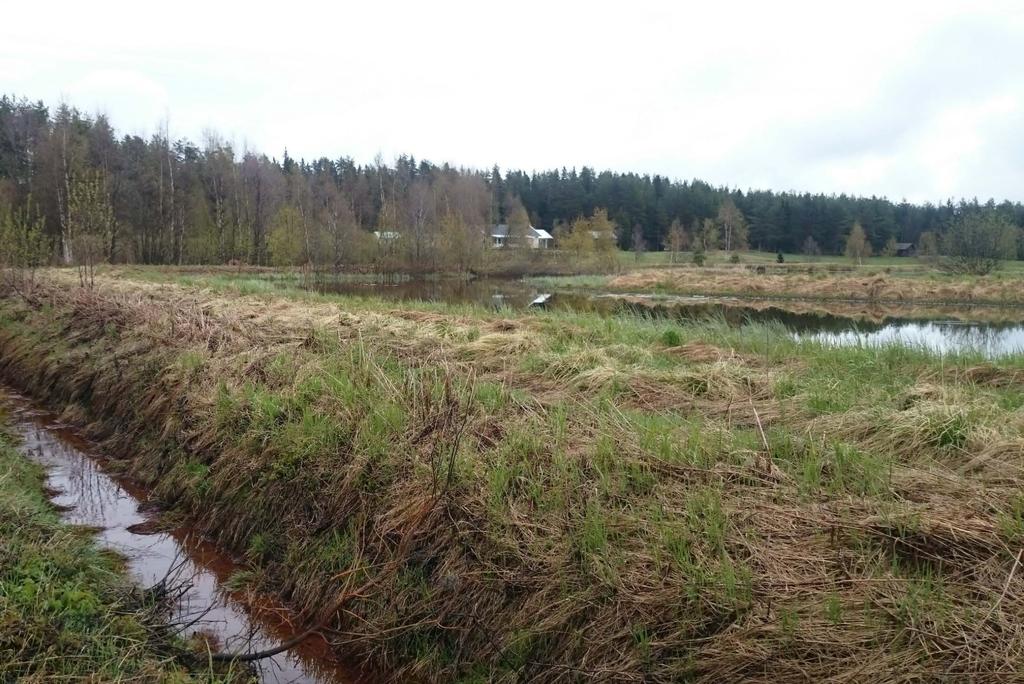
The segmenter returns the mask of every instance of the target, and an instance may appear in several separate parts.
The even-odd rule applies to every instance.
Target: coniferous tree
[[[72,184],[98,172],[112,216],[97,252],[109,261],[155,263],[241,262],[264,264],[273,259],[267,242],[280,207],[291,204],[298,211],[303,263],[335,268],[379,250],[372,231],[402,234],[402,250],[394,256],[397,267],[424,270],[439,265],[444,202],[456,196],[473,211],[453,208],[466,225],[482,234],[499,221],[551,230],[603,207],[609,220],[626,227],[641,225],[647,247],[671,250],[673,223],[689,226],[690,241],[707,249],[742,249],[745,242],[760,250],[799,251],[810,236],[824,253],[844,254],[850,227],[857,221],[872,252],[880,252],[893,238],[918,244],[928,234],[941,246],[962,216],[995,212],[1016,227],[1024,226],[1024,207],[1020,203],[980,204],[976,200],[917,205],[878,198],[753,190],[742,192],[697,180],[673,181],[665,177],[580,167],[536,172],[459,169],[402,155],[389,165],[381,159],[362,165],[347,157],[309,162],[285,154],[280,162],[251,150],[236,150],[213,134],[205,134],[201,147],[172,136],[165,125],[149,139],[137,135],[117,136],[114,126],[102,116],[89,117],[67,103],[51,109],[40,103],[0,95],[0,200],[22,209],[30,196],[43,220],[43,237],[52,253],[68,263],[74,263]],[[619,249],[631,249],[634,232],[628,228],[615,234]],[[707,220],[717,226],[705,231]]]

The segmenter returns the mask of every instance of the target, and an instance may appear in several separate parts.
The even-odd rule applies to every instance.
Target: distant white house
[[[553,244],[553,236],[547,231],[543,229],[538,229],[531,226],[530,227],[527,233],[527,239],[532,248],[550,248]]]
[[[534,249],[546,249],[551,247],[553,243],[553,236],[545,230],[535,228],[531,225],[526,232],[525,238],[529,246]],[[492,227],[490,235],[492,242],[492,246],[496,248],[504,247],[509,244],[509,226],[506,224],[500,224]]]
[[[401,236],[400,232],[392,231],[374,231],[373,233],[376,238],[380,241],[385,242],[392,242],[398,240]]]

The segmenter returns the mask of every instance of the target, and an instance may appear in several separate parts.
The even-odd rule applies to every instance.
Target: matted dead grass
[[[609,284],[611,288],[623,291],[662,291],[689,294],[736,295],[759,297],[812,298],[877,302],[943,302],[956,303],[989,302],[1024,304],[1024,289],[1018,279],[981,278],[953,280],[918,277],[902,277],[885,274],[830,273],[823,271],[816,273],[799,272],[785,275],[763,274],[741,269],[672,268],[639,270],[614,277]]]
[[[790,374],[808,371],[800,362],[772,365],[701,340],[675,347],[610,344],[547,345],[549,329],[528,316],[510,319],[351,308],[323,302],[224,296],[189,288],[102,280],[95,292],[45,286],[39,309],[12,298],[0,301],[0,370],[9,381],[64,407],[170,507],[250,564],[259,586],[275,592],[342,650],[364,654],[397,680],[584,681],[1024,681],[1024,573],[1019,567],[1023,534],[1021,412],[986,418],[995,401],[983,393],[1006,389],[1002,367],[924,368],[915,382],[885,407],[858,402],[845,413],[816,413],[776,387]]]

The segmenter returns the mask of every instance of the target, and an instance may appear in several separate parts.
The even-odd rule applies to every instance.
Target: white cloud
[[[138,71],[127,69],[115,69],[104,68],[90,71],[70,84],[64,93],[70,104],[94,112],[107,114],[116,126],[123,116],[128,121],[155,123],[169,115],[170,103],[166,89],[158,82]]]
[[[584,164],[734,185],[942,200],[947,195],[1024,197],[1019,100],[1024,93],[1024,9],[1018,2],[870,2],[844,5],[816,2],[703,4],[647,0],[628,3],[529,1],[503,5],[475,2],[291,3],[271,14],[250,6],[187,0],[156,10],[128,2],[68,3],[67,8],[20,3],[6,9],[0,32],[0,89],[54,102],[62,95],[88,109],[101,108],[122,131],[152,130],[169,113],[172,133],[197,138],[207,126],[277,156],[287,146],[292,156],[349,155],[367,162],[379,151],[472,166],[536,169]]]

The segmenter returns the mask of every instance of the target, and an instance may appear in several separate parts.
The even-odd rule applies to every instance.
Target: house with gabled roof
[[[525,235],[525,239],[530,248],[537,249],[545,249],[550,248],[553,244],[553,237],[548,231],[536,228],[531,225],[528,228]],[[510,240],[510,233],[508,224],[499,224],[492,227],[490,234],[493,247],[497,248],[509,246]]]

